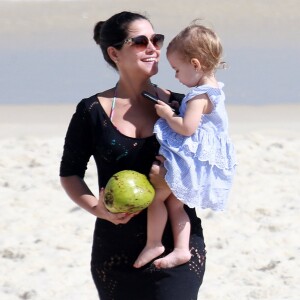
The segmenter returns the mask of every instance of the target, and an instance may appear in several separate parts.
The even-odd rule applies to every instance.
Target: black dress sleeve
[[[181,103],[183,98],[184,98],[184,94],[179,93],[175,93],[171,91],[170,92],[171,93],[170,95],[169,102],[172,103],[170,102],[174,101],[178,102],[178,106],[173,108],[175,109],[175,112],[177,114],[179,114],[179,107]]]
[[[88,162],[92,154],[93,142],[93,132],[91,119],[89,111],[84,100],[82,100],[77,106],[76,110],[72,117],[66,134],[64,148],[60,168],[60,176],[65,177],[69,176],[76,175],[83,178],[86,170]]]
[[[177,93],[170,91],[171,94],[170,97],[169,101],[172,102],[170,101],[175,101],[179,102],[179,105],[184,97],[184,94],[178,93]]]

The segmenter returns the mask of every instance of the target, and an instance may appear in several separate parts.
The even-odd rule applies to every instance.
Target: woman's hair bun
[[[101,29],[103,25],[106,22],[102,21],[100,21],[97,23],[96,24],[94,28],[94,33],[93,37],[95,41],[99,46],[100,44],[100,37]]]

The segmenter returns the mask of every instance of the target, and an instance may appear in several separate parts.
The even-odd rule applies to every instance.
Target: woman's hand
[[[166,159],[162,156],[156,156],[157,161],[154,161],[150,170],[149,177],[151,182],[155,189],[160,188],[168,188],[164,178],[165,178],[166,170],[163,165],[163,163],[165,160]]]
[[[120,213],[116,214],[109,212],[106,208],[104,204],[104,189],[102,188],[99,194],[99,199],[95,197],[86,184],[83,179],[75,175],[73,176],[65,177],[61,177],[61,183],[68,195],[75,203],[95,216],[99,218],[104,219],[111,222],[116,225],[119,224],[125,224],[133,217],[138,213],[131,214],[127,213]]]
[[[121,224],[125,224],[133,217],[139,213],[140,212],[134,213],[112,213],[107,210],[104,204],[104,189],[103,187],[100,191],[98,204],[93,208],[93,214],[102,219],[104,219],[116,225]]]
[[[172,108],[176,111],[178,111],[178,110],[180,106],[179,102],[174,100],[170,103],[169,104],[171,107]]]

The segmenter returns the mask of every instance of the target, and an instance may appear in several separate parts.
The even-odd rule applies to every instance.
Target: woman
[[[146,209],[137,215],[124,213],[114,214],[107,211],[103,203],[103,188],[114,173],[127,169],[138,171],[148,176],[155,187],[163,184],[163,168],[154,163],[159,147],[153,132],[153,127],[158,118],[153,104],[140,95],[144,90],[155,95],[166,102],[180,101],[182,96],[157,87],[151,83],[150,78],[158,72],[158,63],[164,36],[155,33],[149,20],[144,15],[128,12],[122,12],[112,16],[107,21],[97,23],[94,29],[94,40],[100,45],[104,58],[119,74],[118,83],[114,87],[83,100],[79,103],[70,123],[66,137],[60,172],[62,186],[73,201],[96,217],[92,252],[91,271],[101,300],[195,300],[204,275],[205,265],[205,247],[202,233],[201,222],[197,217],[194,209],[185,208],[191,221],[191,233],[190,242],[191,260],[187,263],[170,269],[157,269],[150,263],[139,269],[133,268],[133,263],[145,245],[147,226],[146,220],[147,214]],[[92,155],[97,165],[100,195],[94,196],[84,181],[84,176],[87,164]],[[173,247],[172,231],[168,222],[162,241],[166,247],[165,255],[171,252]]]

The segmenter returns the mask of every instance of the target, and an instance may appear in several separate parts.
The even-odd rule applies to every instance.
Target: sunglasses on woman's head
[[[113,46],[117,46],[126,44],[130,44],[141,49],[146,49],[150,41],[154,46],[158,50],[162,48],[164,40],[164,35],[160,34],[153,34],[149,40],[145,35],[141,35],[134,37],[125,39],[124,41],[116,44]]]

